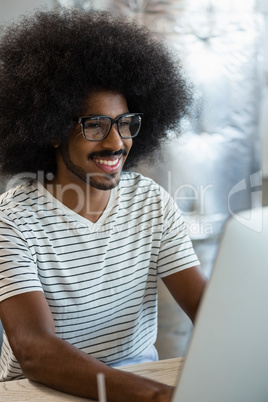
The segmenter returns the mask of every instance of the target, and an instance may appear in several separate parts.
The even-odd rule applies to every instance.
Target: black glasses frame
[[[119,120],[124,117],[138,116],[140,117],[140,121],[141,123],[141,119],[144,114],[142,113],[125,113],[127,114],[123,114],[119,115],[116,119],[114,119],[109,116],[103,115],[89,116],[75,117],[73,120],[81,125],[82,133],[85,139],[89,141],[97,142],[102,141],[108,136],[111,130],[113,125],[116,124],[117,128],[117,131],[121,138],[126,139],[131,139],[137,136],[140,130],[134,135],[132,136],[122,136],[120,132],[120,127],[119,129],[118,122]],[[99,140],[95,140],[88,138],[85,134],[84,125],[85,121],[92,119],[92,120],[98,118],[107,118],[110,120],[111,124],[109,129],[107,133],[104,137]]]

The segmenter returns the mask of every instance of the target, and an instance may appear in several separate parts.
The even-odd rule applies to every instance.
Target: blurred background
[[[182,122],[183,134],[179,139],[175,138],[175,133],[170,133],[170,140],[164,147],[162,155],[155,163],[150,165],[141,164],[137,170],[153,179],[169,191],[184,214],[195,249],[205,273],[209,278],[214,263],[226,219],[231,215],[239,216],[240,211],[268,204],[268,4],[268,0],[107,0],[0,0],[0,29],[18,18],[21,14],[30,14],[41,8],[53,10],[66,7],[89,10],[96,9],[108,10],[136,21],[148,27],[163,38],[171,49],[179,56],[189,80],[193,82],[195,89],[194,107],[192,116]],[[192,328],[190,321],[172,300],[163,285],[159,282],[159,336],[156,344],[161,359],[185,355]],[[0,191],[4,192],[6,183],[2,179]]]

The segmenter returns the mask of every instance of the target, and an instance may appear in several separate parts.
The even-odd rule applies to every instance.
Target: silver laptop
[[[179,381],[172,402],[268,402],[268,208],[259,208],[234,217],[227,222],[214,268],[201,304]]]

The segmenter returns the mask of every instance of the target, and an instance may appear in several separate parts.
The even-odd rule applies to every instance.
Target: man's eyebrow
[[[82,116],[78,116],[82,118],[88,117],[92,118],[90,117],[101,117],[103,116],[108,117],[112,117],[106,114],[101,114],[95,113],[97,114],[86,114]],[[115,119],[119,117],[120,116],[127,115],[125,114],[130,114],[132,113],[128,111],[123,113],[122,113],[116,116]]]
[[[93,113],[95,114],[86,114],[81,117],[95,117],[106,116],[108,116],[103,114],[97,113]]]

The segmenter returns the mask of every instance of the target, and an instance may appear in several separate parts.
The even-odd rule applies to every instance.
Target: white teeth
[[[113,166],[117,164],[118,163],[118,159],[112,160],[113,161],[109,160],[102,160],[96,159],[96,161],[97,163],[109,166]]]

